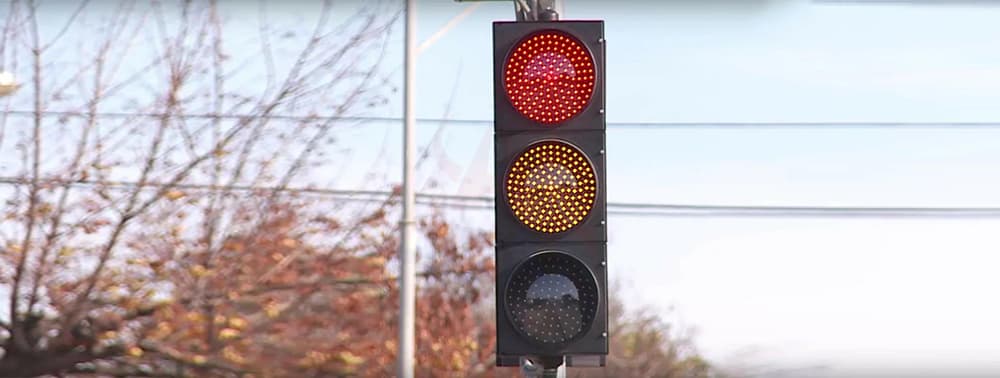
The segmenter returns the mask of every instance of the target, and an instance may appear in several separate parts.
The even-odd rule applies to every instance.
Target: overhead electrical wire
[[[660,128],[714,128],[737,129],[764,128],[792,129],[797,128],[915,128],[984,129],[1000,128],[1000,122],[917,122],[852,121],[838,122],[786,122],[607,122],[608,127],[615,128],[655,129]],[[166,117],[190,119],[227,119],[236,120],[259,117],[253,114],[227,114],[193,113],[189,114],[145,112],[97,112],[96,117],[117,118],[159,118]],[[386,116],[339,116],[270,114],[265,117],[270,119],[304,121],[304,120],[358,122],[402,122],[402,118]],[[476,125],[487,126],[493,124],[493,120],[434,118],[417,118],[418,123],[446,123],[460,125]],[[81,111],[61,111],[47,110],[41,113],[45,117],[85,117],[91,114]],[[36,112],[29,110],[10,110],[3,113],[16,116],[33,116]]]
[[[640,203],[609,202],[607,207],[610,214],[633,216],[678,217],[782,217],[863,218],[1000,218],[1000,207],[922,207],[766,206]],[[1000,122],[769,122],[609,122],[607,126],[618,128],[709,128],[741,129],[774,128],[903,128],[989,129],[1000,128]],[[233,185],[219,186],[192,184],[177,184],[175,188],[216,191],[278,191],[331,196],[353,201],[384,201],[394,193],[387,191],[346,190],[310,188],[274,188]],[[494,208],[492,197],[417,193],[417,204],[439,207],[490,210]],[[360,122],[401,122],[402,118],[369,116],[312,116],[280,115],[267,115],[270,119]],[[189,119],[243,119],[257,117],[251,114],[174,114],[168,116]],[[418,118],[417,122],[492,126],[491,120],[431,118]],[[138,183],[111,181],[74,181],[67,184],[76,186],[135,187]],[[113,118],[164,117],[169,114],[158,113],[99,112],[96,116]],[[87,112],[45,110],[42,115],[48,117],[76,117],[89,116]],[[16,185],[27,184],[25,180],[12,177],[0,177],[0,184]],[[5,114],[19,116],[35,115],[35,111],[11,110]],[[158,187],[162,184],[146,183],[147,187]],[[50,182],[64,185],[68,182]]]
[[[608,213],[614,215],[654,217],[677,217],[682,218],[705,217],[742,217],[765,218],[771,217],[814,218],[1000,218],[1000,207],[860,207],[838,206],[757,206],[608,202]],[[234,185],[218,186],[195,184],[179,184],[172,187],[183,190],[226,191],[248,192],[253,191],[269,192],[274,191],[301,194],[311,194],[337,198],[341,200],[365,202],[383,202],[395,195],[392,191],[323,189],[319,188],[283,188]],[[493,197],[422,193],[417,193],[416,200],[419,205],[447,208],[478,210],[494,210]],[[42,183],[80,187],[137,188],[139,183],[120,181],[66,180],[43,180]],[[0,184],[13,185],[29,185],[29,180],[13,177],[0,177]],[[146,183],[143,187],[162,188],[162,183]]]

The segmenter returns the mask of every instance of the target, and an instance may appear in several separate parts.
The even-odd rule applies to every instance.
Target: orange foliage
[[[196,248],[176,259],[163,276],[173,284],[174,302],[158,311],[141,332],[144,347],[171,350],[171,361],[163,361],[162,353],[132,358],[163,366],[184,366],[199,377],[226,376],[239,372],[264,377],[341,376],[387,376],[393,374],[396,355],[398,301],[397,282],[392,270],[399,250],[393,223],[383,211],[362,218],[351,233],[340,229],[341,222],[323,221],[324,227],[312,227],[306,204],[272,206],[257,226],[226,238],[219,249]],[[492,289],[491,238],[481,233],[456,234],[442,217],[430,217],[419,224],[432,250],[422,252],[424,258],[418,295],[418,366],[424,376],[465,376],[487,373],[492,366],[493,327],[482,315],[484,292]],[[175,245],[196,245],[182,238],[165,242]],[[357,234],[379,235],[366,240]]]

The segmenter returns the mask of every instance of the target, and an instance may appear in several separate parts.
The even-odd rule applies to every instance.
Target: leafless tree
[[[34,376],[70,371],[125,355],[157,354],[166,358],[236,371],[230,364],[206,360],[143,338],[158,310],[182,301],[212,317],[212,276],[234,237],[272,226],[293,197],[288,194],[293,183],[323,158],[335,129],[357,124],[353,117],[383,103],[389,90],[380,64],[398,9],[379,2],[366,2],[335,10],[330,0],[317,5],[312,26],[275,27],[264,2],[259,5],[257,28],[230,24],[225,15],[244,17],[255,12],[214,1],[46,3],[47,9],[34,0],[14,0],[8,4],[0,49],[3,67],[29,78],[19,92],[5,99],[0,124],[0,196],[4,198],[0,223],[0,292],[5,296],[0,317],[0,376]],[[294,264],[302,253],[291,253],[260,273],[258,284],[266,284]],[[187,271],[191,283],[178,295],[177,271]],[[156,246],[165,236],[172,236],[176,244]]]

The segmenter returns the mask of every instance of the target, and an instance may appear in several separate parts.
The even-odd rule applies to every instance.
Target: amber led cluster
[[[558,233],[566,231],[582,222],[593,206],[597,192],[597,184],[594,168],[584,154],[575,147],[564,142],[552,140],[540,142],[532,145],[516,157],[506,176],[505,180],[508,203],[516,218],[529,228],[542,233]]]
[[[548,31],[528,38],[521,42],[508,57],[504,76],[506,92],[514,107],[526,117],[542,124],[553,125],[571,118],[583,110],[589,102],[594,89],[595,79],[593,59],[585,47],[576,39],[556,31]]]

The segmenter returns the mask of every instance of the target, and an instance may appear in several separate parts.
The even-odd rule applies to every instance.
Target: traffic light
[[[607,306],[605,131],[605,50],[603,21],[551,21],[547,22],[497,22],[493,23],[494,53],[495,208],[496,252],[497,365],[515,366],[519,357],[546,358],[568,356],[568,361],[598,358],[601,367],[608,350]]]

